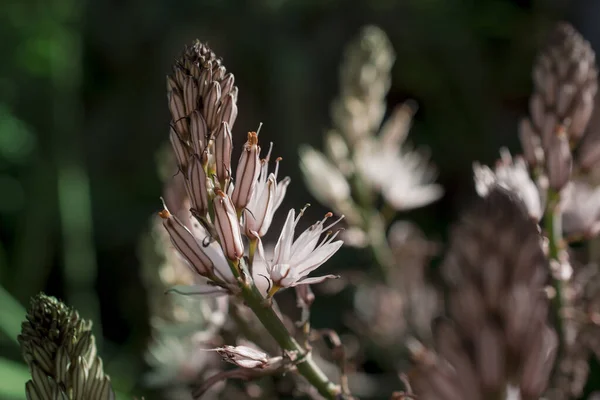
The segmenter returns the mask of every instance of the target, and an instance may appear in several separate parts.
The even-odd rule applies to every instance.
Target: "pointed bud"
[[[183,91],[184,102],[185,106],[186,114],[187,115],[191,114],[196,108],[198,104],[199,96],[199,92],[197,82],[193,77],[187,75]]]
[[[174,90],[168,93],[169,101],[169,108],[171,113],[174,126],[177,131],[183,138],[187,138],[188,132],[188,124],[186,120],[186,115],[184,102],[180,92],[178,90]]]
[[[219,119],[228,123],[229,127],[232,128],[237,116],[238,112],[236,101],[236,97],[231,93],[222,97],[221,105],[219,109]]]
[[[207,179],[200,156],[195,155],[190,160],[185,183],[186,183],[186,189],[192,205],[192,214],[196,216],[206,216],[208,209],[208,190],[210,182]]]
[[[228,73],[223,79],[220,83],[222,90],[222,95],[223,97],[229,94],[232,89],[233,89],[235,81],[234,76],[232,73]]]
[[[172,145],[176,159],[180,171],[185,171],[187,170],[189,154],[188,147],[180,138],[177,132],[171,127],[169,136],[170,136],[171,145]]]
[[[568,139],[564,127],[559,127],[558,131],[552,136],[547,148],[546,149],[546,169],[550,187],[559,192],[568,182],[571,176],[572,162],[572,156]]]
[[[279,365],[282,361],[282,357],[275,357],[271,358],[265,353],[247,346],[229,346],[227,345],[223,347],[215,349],[218,354],[222,356],[224,360],[243,368],[254,369],[262,369],[269,366]]]
[[[231,175],[231,159],[232,147],[233,145],[231,132],[227,123],[228,122],[222,122],[215,136],[215,156],[216,172],[220,183],[221,181],[222,188],[225,188],[225,184],[229,179]]]
[[[244,252],[243,244],[240,229],[240,225],[237,217],[235,208],[230,198],[221,190],[215,189],[214,207],[215,215],[215,221],[216,229],[218,233],[223,251],[229,260],[238,260],[243,256]]]
[[[254,190],[261,168],[259,157],[260,149],[258,145],[258,137],[256,132],[249,132],[247,141],[242,152],[238,165],[236,173],[236,184],[232,195],[232,199],[237,210],[243,210],[249,202],[253,194]]]
[[[221,88],[218,82],[212,82],[204,103],[204,115],[206,119],[210,132],[213,132],[218,126],[217,115],[217,111],[221,97]]]
[[[211,268],[212,264],[210,259],[205,253],[202,246],[190,231],[174,216],[165,208],[163,211],[159,212],[159,216],[163,219],[163,224],[169,235],[172,243],[182,257],[186,260],[190,267],[202,276],[208,276],[212,273]]]
[[[203,153],[204,149],[205,142],[208,135],[208,130],[206,122],[199,110],[196,110],[190,114],[190,136],[191,144],[195,154],[199,155]]]
[[[524,157],[530,167],[535,167],[540,163],[543,157],[543,151],[540,138],[535,133],[532,127],[529,119],[525,118],[521,120],[519,127],[519,136]]]

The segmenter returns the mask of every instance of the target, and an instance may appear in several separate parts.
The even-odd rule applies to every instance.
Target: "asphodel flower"
[[[294,287],[298,285],[319,283],[330,278],[337,278],[336,274],[317,277],[308,277],[308,275],[319,267],[338,251],[343,244],[341,240],[334,241],[340,231],[333,233],[329,230],[340,221],[343,217],[326,226],[323,224],[334,215],[328,212],[324,218],[307,229],[294,241],[295,229],[305,209],[303,209],[296,218],[295,212],[292,208],[289,212],[280,236],[278,240],[271,260],[266,260],[262,244],[259,244],[259,254],[266,262],[266,268],[273,285],[269,291],[269,297],[276,293],[280,288]],[[323,238],[319,243],[322,233],[326,233]]]
[[[287,176],[280,181],[277,181],[280,157],[275,160],[275,171],[271,173],[267,172],[272,148],[272,145],[267,156],[260,162],[262,163],[254,194],[243,212],[244,219],[243,222],[245,234],[250,238],[261,237],[266,234],[272,222],[273,217],[282,202],[291,179]]]

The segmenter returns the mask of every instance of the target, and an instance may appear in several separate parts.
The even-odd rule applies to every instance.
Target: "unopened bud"
[[[261,168],[259,156],[260,148],[258,145],[258,137],[256,132],[249,132],[247,141],[242,152],[238,165],[236,175],[236,182],[232,196],[233,203],[237,210],[243,210],[247,205],[252,197]]]
[[[553,190],[560,191],[567,184],[571,176],[572,162],[572,156],[567,135],[563,127],[559,127],[559,131],[550,137],[551,138],[546,149],[546,168],[548,177],[549,185]]]
[[[190,135],[191,145],[193,149],[196,154],[200,154],[204,151],[204,147],[208,134],[208,130],[206,122],[200,111],[196,110],[190,116]]]
[[[244,255],[244,249],[240,231],[240,227],[235,208],[231,199],[221,189],[215,189],[214,207],[215,215],[215,225],[220,239],[224,254],[231,260],[238,260]]]
[[[163,224],[169,235],[172,243],[179,253],[187,262],[192,269],[202,276],[209,276],[212,272],[212,263],[210,259],[205,253],[202,246],[190,231],[174,216],[165,208],[158,214],[163,220]]]
[[[226,346],[215,349],[218,354],[222,356],[224,360],[243,368],[252,369],[262,369],[268,366],[278,364],[282,361],[282,357],[277,357],[271,358],[265,353],[247,346],[230,346],[226,345]]]
[[[192,205],[193,214],[199,216],[206,216],[208,209],[208,191],[210,182],[207,179],[200,156],[194,155],[190,160],[185,182],[187,191]]]
[[[215,136],[215,155],[216,173],[218,178],[222,185],[222,188],[225,188],[225,182],[229,180],[231,173],[231,155],[233,144],[232,139],[232,135],[227,122],[222,122]]]
[[[176,159],[180,171],[185,171],[187,170],[189,154],[188,146],[181,140],[177,132],[171,127],[169,136],[171,143]]]

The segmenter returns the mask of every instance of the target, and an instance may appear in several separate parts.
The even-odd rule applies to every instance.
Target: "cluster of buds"
[[[594,53],[589,43],[569,24],[561,23],[550,36],[547,46],[540,54],[533,70],[534,92],[530,100],[530,118],[522,121],[520,128],[520,135],[525,157],[532,167],[541,167],[546,171],[550,187],[556,190],[562,189],[570,178],[572,161],[570,149],[576,147],[584,133],[592,113],[594,105],[594,97],[597,91],[597,70]]]
[[[265,260],[268,283],[266,291],[271,297],[278,289],[316,282],[314,278],[306,279],[307,275],[327,260],[341,245],[341,241],[334,241],[336,234],[328,233],[323,241],[319,242],[322,233],[327,232],[332,225],[323,226],[329,215],[309,228],[294,242],[294,231],[298,221],[293,210],[289,214],[272,258],[266,259],[260,238],[267,233],[276,211],[281,205],[290,181],[288,177],[278,181],[279,157],[275,162],[274,172],[268,172],[272,144],[265,158],[261,159],[257,132],[248,133],[234,177],[232,170],[233,127],[237,114],[237,88],[232,74],[227,72],[221,61],[206,45],[197,42],[186,50],[174,66],[174,74],[167,77],[168,99],[172,118],[171,129],[171,142],[178,162],[179,172],[183,174],[191,207],[190,211],[192,218],[188,221],[182,221],[165,209],[159,213],[175,247],[183,258],[198,275],[207,278],[207,282],[192,289],[192,293],[239,293],[239,284],[246,285],[252,281],[252,266],[255,253]],[[248,263],[244,257],[248,246]]]
[[[97,355],[94,337],[91,332],[91,323],[79,317],[78,313],[54,298],[39,294],[33,298],[20,334],[18,338],[24,358],[30,369],[33,378],[26,385],[27,399],[34,400],[59,399],[64,400],[114,400],[115,396],[108,376],[104,374],[102,362]]]
[[[485,196],[497,186],[505,188],[523,201],[532,220],[540,225],[538,229],[542,233],[552,286],[547,292],[552,301],[553,318],[560,341],[560,345],[549,394],[554,398],[568,398],[581,392],[587,376],[587,363],[590,345],[583,338],[593,324],[590,316],[580,312],[589,307],[589,302],[581,301],[578,281],[583,273],[573,266],[568,247],[571,242],[590,239],[600,233],[600,191],[587,174],[597,166],[599,159],[597,133],[587,127],[593,112],[597,87],[597,69],[594,53],[589,43],[570,25],[562,22],[553,32],[547,45],[540,54],[533,70],[534,91],[530,100],[530,117],[522,121],[519,132],[524,155],[512,158],[505,148],[494,170],[478,164],[474,165],[476,187],[479,194]]]
[[[399,105],[384,122],[386,97],[391,81],[391,69],[396,58],[389,39],[381,29],[367,25],[347,47],[340,71],[340,95],[333,101],[331,112],[333,127],[326,133],[325,153],[304,145],[300,150],[301,168],[309,191],[323,204],[347,216],[351,229],[346,236],[350,244],[367,244],[372,238],[372,226],[378,219],[377,198],[381,195],[391,210],[408,210],[422,207],[439,199],[443,193],[441,186],[434,183],[438,172],[431,166],[426,152],[414,150],[405,143],[414,113],[417,107],[411,100]]]
[[[441,268],[444,281],[449,289],[447,318],[436,321],[434,325],[434,337],[439,358],[424,357],[417,351],[415,368],[411,375],[411,384],[419,398],[478,399],[497,398],[511,388],[520,393],[520,398],[538,399],[546,390],[558,344],[556,332],[547,324],[548,302],[544,289],[548,268],[548,261],[543,252],[536,224],[529,218],[522,201],[500,187],[496,187],[470,211],[452,233],[450,247]]]

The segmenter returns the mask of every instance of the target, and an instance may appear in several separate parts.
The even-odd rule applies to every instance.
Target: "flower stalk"
[[[556,331],[559,338],[559,342],[558,355],[565,342],[565,334],[563,320],[564,295],[563,284],[563,278],[560,270],[563,258],[562,218],[560,203],[561,197],[559,192],[552,189],[548,189],[548,200],[544,217],[544,227],[548,241],[548,255],[551,265],[558,266],[559,271],[553,271],[551,279],[554,292],[551,301],[551,310],[553,314]],[[560,355],[557,359],[559,361]]]
[[[272,308],[266,304],[265,299],[253,282],[246,282],[241,285],[242,290],[241,294],[246,304],[253,312],[270,334],[284,351],[294,360],[297,370],[311,385],[317,389],[319,393],[327,399],[338,399],[341,394],[341,390],[339,386],[330,381],[312,358],[311,354],[304,349],[292,336]]]

